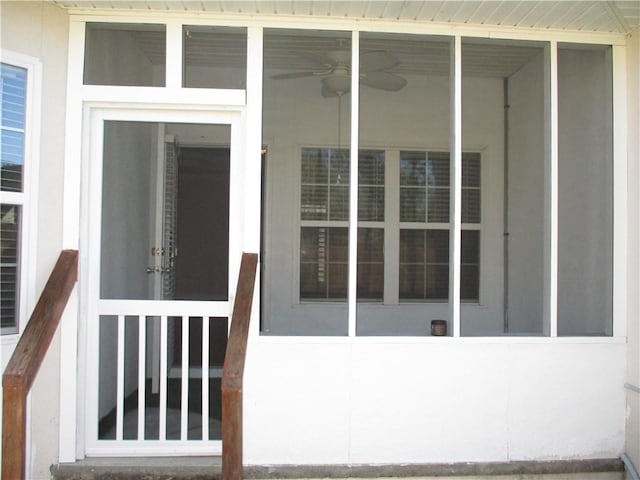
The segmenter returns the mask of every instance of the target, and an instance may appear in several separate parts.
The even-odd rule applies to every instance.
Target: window
[[[399,300],[447,301],[449,296],[449,236],[450,172],[449,153],[443,152],[400,151],[400,215]],[[461,284],[461,300],[479,302],[479,237],[478,230],[480,222],[480,155],[476,153],[464,153],[462,176],[463,191],[462,200],[462,250],[465,254],[463,269]]]
[[[86,30],[84,72],[84,85],[136,86],[165,86],[166,52],[166,25],[156,24],[93,23],[86,24]]]
[[[33,90],[31,71],[37,64],[30,59],[2,52],[3,61],[0,65],[0,209],[0,283],[1,290],[0,303],[1,308],[0,321],[2,334],[14,334],[19,332],[21,313],[25,296],[25,278],[27,273],[24,268],[25,260],[22,254],[27,243],[28,212],[30,188],[29,182],[31,165],[28,164],[29,136],[27,131],[28,117],[28,93]]]
[[[399,301],[447,302],[449,294],[449,204],[450,200],[449,175],[449,154],[445,152],[400,151],[400,183],[390,197],[392,208],[399,208],[400,228],[391,233],[399,236],[399,251],[385,251],[385,229],[393,228],[385,223],[385,150],[361,150],[359,154],[357,292],[358,300],[383,301],[385,252],[399,263]],[[348,285],[348,256],[349,170],[348,151],[329,148],[303,148],[301,153],[300,248],[300,301],[346,300]],[[462,206],[463,214],[461,299],[466,301],[479,303],[480,262],[480,153],[464,153],[463,158],[463,189]]]
[[[226,27],[198,25],[183,25],[183,86],[189,88],[227,88],[242,89],[246,88],[247,34],[247,29],[239,27]]]
[[[345,149],[321,148],[303,148],[301,156],[300,247],[300,300],[346,300],[348,284],[348,229],[349,207],[349,152]],[[384,150],[362,150],[359,154],[359,188],[358,269],[357,298],[381,301],[383,297],[384,267],[384,219],[385,197],[384,174]]]

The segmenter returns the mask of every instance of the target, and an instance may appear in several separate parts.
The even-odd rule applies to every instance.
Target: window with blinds
[[[21,221],[24,202],[24,159],[27,70],[23,68],[4,63],[0,63],[0,192],[2,196],[0,207],[0,321],[2,334],[17,333],[19,298]]]
[[[303,148],[301,156],[300,245],[300,300],[346,300],[348,285],[348,229],[349,207],[349,151],[345,149],[319,148]],[[380,150],[361,150],[359,154],[358,227],[357,298],[381,302],[383,296],[384,274],[384,263],[385,153]]]
[[[449,216],[450,194],[450,160],[448,152],[400,151],[400,213],[399,300],[447,301],[449,293]],[[462,224],[461,247],[462,251],[461,300],[470,302],[479,301],[480,250],[479,241],[479,229],[481,221],[480,186],[480,154],[464,152],[462,156]]]
[[[402,301],[424,301],[447,302],[449,293],[450,158],[448,152],[400,151],[400,182],[390,193],[385,186],[385,150],[360,150],[359,155],[358,188],[358,225],[357,296],[359,300],[383,301],[384,295],[385,229],[392,228],[385,223],[385,195],[392,207],[399,209],[399,227],[393,227],[399,238],[399,251],[386,252],[399,262],[398,298]],[[303,148],[301,157],[300,244],[300,300],[347,299],[348,282],[349,151],[329,148]],[[461,300],[471,302],[479,302],[480,291],[481,158],[479,153],[465,152],[462,159],[462,177]]]

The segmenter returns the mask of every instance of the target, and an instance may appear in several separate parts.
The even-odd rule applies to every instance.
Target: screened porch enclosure
[[[461,163],[456,168],[452,138],[452,38],[444,36],[358,33],[358,113],[352,112],[352,32],[264,29],[263,143],[268,151],[264,170],[262,334],[270,335],[348,336],[349,310],[354,309],[357,336],[429,336],[431,320],[446,320],[448,336],[453,335],[452,305],[459,305],[461,336],[550,336],[552,294],[557,296],[557,334],[571,336],[612,335],[613,232],[612,60],[610,46],[559,44],[557,49],[558,159],[552,159],[551,46],[546,42],[461,38]],[[351,169],[356,172],[357,209],[352,211]],[[454,241],[460,242],[455,278],[458,286],[454,296]],[[349,276],[356,274],[355,290],[349,293]],[[552,256],[558,257],[556,283]],[[557,201],[551,178],[557,175]],[[348,305],[351,294],[357,298],[355,307]],[[357,236],[354,249],[349,235]]]

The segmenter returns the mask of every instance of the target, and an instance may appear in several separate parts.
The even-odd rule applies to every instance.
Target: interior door
[[[216,451],[221,437],[221,411],[220,382],[230,314],[230,296],[235,285],[233,277],[241,253],[229,247],[240,243],[232,241],[242,225],[237,181],[241,160],[237,145],[239,122],[233,115],[221,115],[218,123],[188,123],[169,119],[156,121],[125,114],[120,118],[96,114],[92,123],[92,158],[91,182],[90,205],[99,206],[99,214],[90,217],[90,269],[88,334],[92,347],[88,349],[88,374],[92,392],[88,399],[87,451],[127,451],[133,447],[143,452],[150,448],[178,452],[183,448],[191,453],[200,448]]]

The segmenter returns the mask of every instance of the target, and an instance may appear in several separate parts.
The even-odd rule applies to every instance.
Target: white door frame
[[[184,315],[230,316],[235,292],[235,280],[238,276],[243,239],[245,205],[243,180],[246,169],[245,141],[245,107],[227,108],[209,108],[160,104],[131,105],[87,104],[85,108],[83,139],[83,185],[81,197],[81,230],[80,249],[87,254],[82,256],[80,264],[80,294],[79,339],[78,390],[80,394],[78,405],[78,439],[80,449],[86,456],[120,456],[181,454],[185,455],[214,454],[221,452],[221,442],[184,440],[150,441],[126,440],[121,442],[97,440],[98,377],[96,368],[99,360],[96,342],[100,312],[99,289],[100,267],[101,217],[97,212],[102,212],[102,167],[104,122],[109,120],[150,122],[229,125],[231,130],[229,226],[229,302],[179,302],[161,301],[162,305],[152,305],[154,301],[129,302],[129,308],[133,307],[141,313],[171,315],[171,311]]]

